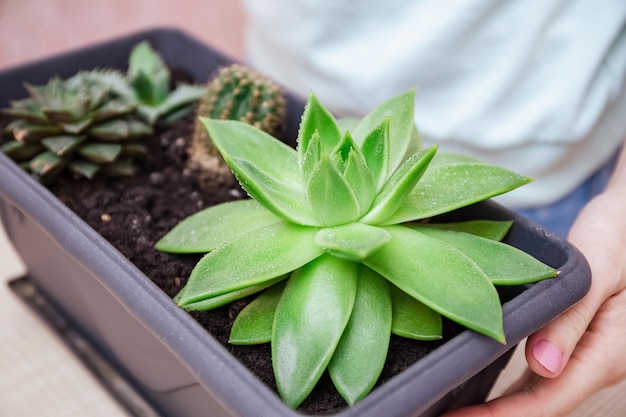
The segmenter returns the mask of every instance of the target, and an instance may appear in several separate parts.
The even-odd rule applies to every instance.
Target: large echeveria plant
[[[441,315],[504,343],[501,305],[494,285],[520,285],[555,276],[557,272],[521,251],[498,241],[508,232],[509,222],[479,221],[441,225],[416,222],[501,194],[529,182],[527,177],[462,156],[436,155],[436,146],[416,151],[416,131],[413,120],[414,94],[410,92],[383,103],[362,120],[351,132],[342,132],[333,116],[311,94],[304,112],[295,149],[243,122],[202,119],[211,138],[252,200],[230,202],[207,209],[187,218],[156,244],[159,250],[177,253],[210,252],[201,259],[175,301],[186,310],[210,309],[263,290],[237,317],[231,333],[231,343],[250,344],[271,342],[273,367],[279,393],[287,405],[296,408],[309,394],[326,368],[339,392],[350,405],[363,398],[376,383],[386,359],[390,334],[426,340],[441,338]]]

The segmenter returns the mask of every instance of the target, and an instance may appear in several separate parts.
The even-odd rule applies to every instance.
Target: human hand
[[[526,358],[529,369],[522,378],[511,386],[503,396],[487,403],[447,413],[443,417],[550,417],[565,416],[590,396],[603,389],[626,379],[626,300],[626,188],[614,187],[594,199],[584,208],[570,232],[569,239],[586,256],[591,268],[593,281],[589,293],[578,303],[558,318],[528,338],[526,346]]]

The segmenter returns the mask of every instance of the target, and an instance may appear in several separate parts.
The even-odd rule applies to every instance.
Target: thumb
[[[594,298],[594,294],[589,293],[586,297],[552,322],[548,324],[529,337],[526,344],[526,360],[529,366],[537,375],[547,378],[553,378],[561,374],[579,341],[586,331],[600,305]]]

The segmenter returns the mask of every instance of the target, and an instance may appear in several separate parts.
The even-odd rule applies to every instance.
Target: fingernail
[[[548,340],[542,339],[535,344],[533,348],[533,357],[547,370],[552,373],[556,373],[560,370],[562,362],[562,354],[559,348]]]

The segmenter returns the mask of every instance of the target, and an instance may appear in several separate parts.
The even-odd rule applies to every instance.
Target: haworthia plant
[[[151,127],[135,116],[135,105],[117,93],[120,85],[126,85],[122,73],[111,70],[95,70],[80,72],[66,80],[54,76],[45,86],[25,85],[30,97],[10,103],[11,107],[2,110],[14,119],[5,129],[12,140],[5,143],[0,150],[18,162],[37,179],[47,183],[65,168],[80,176],[90,178],[99,173],[107,175],[129,175],[132,171],[130,158],[146,150],[136,139],[152,133]]]
[[[111,176],[127,176],[133,173],[131,159],[146,152],[145,146],[135,140],[152,133],[152,127],[159,121],[170,123],[191,112],[197,101],[207,89],[203,86],[184,84],[171,88],[171,75],[169,69],[159,54],[146,42],[141,42],[133,48],[129,58],[129,67],[127,73],[112,69],[82,71],[66,80],[55,76],[44,86],[25,85],[30,97],[25,99],[12,102],[10,107],[2,111],[15,119],[5,128],[12,139],[3,144],[0,150],[19,163],[36,178],[43,182],[49,182],[65,169],[71,170],[75,175],[91,179],[99,174]]]
[[[515,248],[500,242],[511,226],[510,222],[478,221],[438,225],[424,220],[506,192],[530,182],[528,177],[463,156],[437,154],[437,146],[418,150],[413,119],[414,95],[412,91],[384,102],[349,131],[342,130],[330,112],[311,93],[302,118],[296,150],[254,127],[241,122],[201,119],[216,146],[252,200],[236,201],[206,209],[181,222],[157,243],[158,250],[181,253],[206,252],[175,301],[184,309],[210,308],[257,291],[264,291],[241,312],[232,328],[231,343],[249,344],[270,342],[277,388],[285,403],[295,408],[308,396],[324,370],[328,369],[334,385],[350,405],[360,400],[373,388],[385,361],[390,333],[422,340],[440,339],[442,315],[504,344],[505,340],[500,301],[494,285],[521,285],[556,276],[557,271]]]

